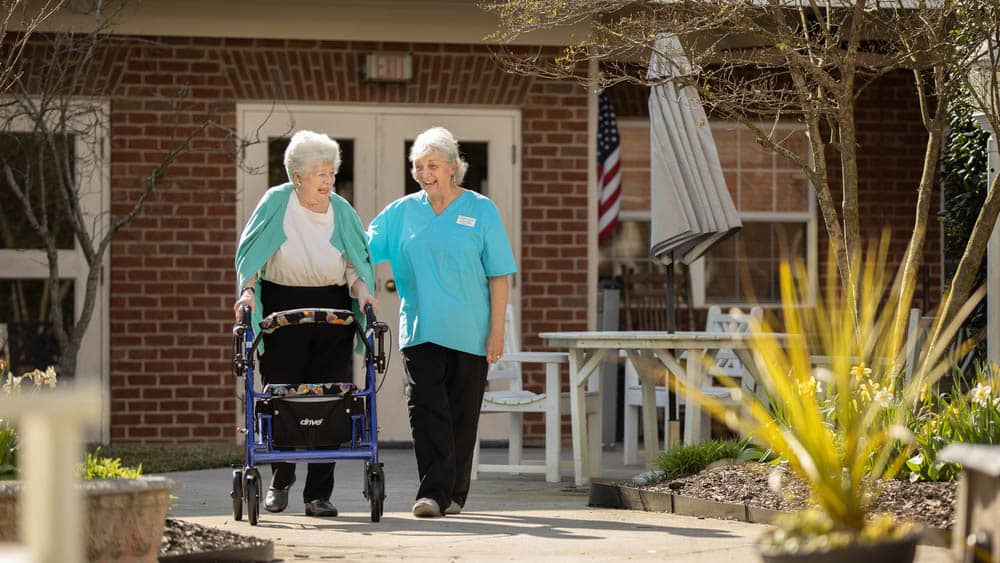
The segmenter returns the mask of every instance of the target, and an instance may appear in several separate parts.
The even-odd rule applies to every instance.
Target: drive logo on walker
[[[456,222],[458,224],[470,227],[474,227],[476,223],[476,218],[468,217],[463,215],[459,215]]]
[[[321,426],[325,418],[309,419],[311,418],[304,418],[299,421],[300,426]]]

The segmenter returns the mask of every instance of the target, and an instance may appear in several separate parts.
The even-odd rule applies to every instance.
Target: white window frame
[[[80,121],[95,114],[99,123],[80,123],[78,130],[88,132],[86,136],[77,134],[75,138],[76,177],[81,179],[82,196],[80,200],[85,219],[95,230],[95,236],[102,236],[110,227],[110,157],[109,124],[110,106],[106,100],[89,100],[81,99],[77,102],[82,110],[73,112]],[[110,304],[109,280],[110,252],[106,252],[103,258],[96,302],[90,324],[82,340],[77,360],[76,385],[100,386],[102,396],[102,420],[98,435],[92,435],[87,438],[105,442],[110,439]],[[47,280],[49,276],[47,259],[44,249],[0,249],[0,279]],[[74,240],[74,250],[58,250],[60,278],[74,280],[74,315],[78,318],[82,311],[86,287],[87,265],[78,241]],[[33,129],[28,118],[19,118],[12,121],[6,132],[29,132]],[[11,99],[1,101],[13,104]]]

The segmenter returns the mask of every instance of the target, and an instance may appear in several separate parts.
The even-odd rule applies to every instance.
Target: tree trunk
[[[988,246],[989,239],[994,229],[1000,208],[1000,194],[997,189],[1000,175],[994,175],[990,182],[988,192],[950,286],[940,310],[939,322],[935,323],[934,335],[929,342],[933,344],[937,341],[945,327],[953,320],[972,292],[975,280]]]
[[[842,189],[842,210],[843,214],[845,243],[848,255],[848,264],[855,264],[854,259],[860,256],[862,246],[860,230],[860,221],[858,191],[857,140],[854,119],[854,113],[853,92],[849,92],[841,102],[840,115],[840,141],[839,148],[841,167]],[[847,278],[855,285],[859,282],[855,277]]]
[[[931,202],[933,198],[933,190],[942,148],[945,125],[944,113],[938,113],[941,118],[933,119],[926,146],[922,173],[918,189],[918,196],[912,233],[900,269],[899,300],[893,323],[893,342],[901,342],[908,318],[909,306],[916,282],[917,274],[921,265]]]

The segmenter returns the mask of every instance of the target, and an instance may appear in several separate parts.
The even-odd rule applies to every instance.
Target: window
[[[811,276],[815,280],[817,228],[815,205],[810,186],[803,172],[790,162],[756,143],[752,133],[732,122],[715,121],[711,125],[728,187],[744,225],[740,232],[718,244],[690,267],[691,296],[694,306],[702,308],[712,305],[745,306],[750,304],[777,305],[780,301],[778,271],[779,263],[785,256],[804,260]],[[650,234],[649,122],[644,119],[624,119],[619,121],[622,152],[623,198],[618,228],[612,240],[600,246],[599,276],[603,278],[618,277],[625,270],[650,271],[660,268],[649,258]],[[796,124],[779,125],[775,133],[782,136],[784,145],[806,156],[808,147],[804,130]]]
[[[749,304],[776,305],[780,304],[779,265],[783,259],[800,260],[806,264],[811,279],[815,279],[817,231],[815,201],[805,174],[790,161],[757,144],[751,132],[734,122],[712,122],[713,133],[728,187],[743,222],[743,229],[735,235],[715,246],[691,267],[693,300],[696,306],[744,306]],[[807,158],[808,144],[804,129],[794,123],[777,126],[774,134],[781,139],[782,145]]]
[[[4,181],[0,183],[0,258],[0,359],[6,360],[17,374],[37,368],[43,369],[58,362],[58,352],[49,315],[53,305],[50,295],[48,263],[42,243],[18,210],[21,205]],[[57,163],[47,162],[33,149],[32,124],[26,117],[7,117],[0,132],[0,152],[11,165],[16,181],[21,185],[30,187],[36,211],[45,210],[56,240],[61,279],[57,290],[61,297],[63,316],[67,324],[80,315],[84,301],[87,271],[86,262],[66,220],[60,220],[68,213],[55,188],[51,172]],[[99,132],[106,131],[108,110],[105,104],[86,102],[75,115],[72,126],[77,133],[58,136],[54,142],[67,149],[66,156],[78,181],[80,207],[86,222],[99,232],[107,228],[109,205],[109,152],[106,138]],[[77,362],[76,377],[80,382],[109,387],[108,289],[106,283],[100,283],[91,321],[81,343]],[[107,439],[109,414],[106,404],[101,434],[93,439]],[[106,274],[109,261],[107,254],[102,268]]]

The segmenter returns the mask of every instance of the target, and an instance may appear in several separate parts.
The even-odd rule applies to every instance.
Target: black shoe
[[[307,516],[326,517],[336,517],[338,514],[338,509],[327,500],[321,500],[317,499],[305,503],[305,513]]]
[[[269,487],[265,497],[265,507],[269,512],[276,513],[282,512],[287,508],[289,491],[295,480],[293,479],[289,485],[283,488]]]

